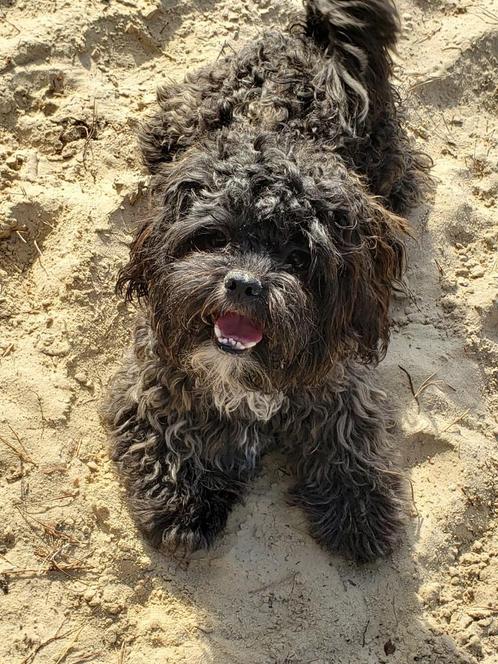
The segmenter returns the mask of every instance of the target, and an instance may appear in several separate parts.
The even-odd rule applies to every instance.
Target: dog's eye
[[[200,233],[189,240],[189,249],[192,251],[208,251],[225,247],[228,242],[226,235],[221,231],[217,230],[213,230]]]
[[[286,264],[294,271],[302,272],[306,270],[309,266],[310,261],[310,257],[309,252],[304,249],[295,249],[288,253],[285,259]]]

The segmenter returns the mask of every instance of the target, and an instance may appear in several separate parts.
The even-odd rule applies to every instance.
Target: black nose
[[[262,290],[262,285],[259,279],[250,274],[243,272],[229,272],[226,276],[224,281],[225,289],[229,294],[243,296],[243,295],[255,297],[261,294]]]

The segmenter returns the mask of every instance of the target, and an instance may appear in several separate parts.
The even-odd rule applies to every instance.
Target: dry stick
[[[54,570],[27,568],[17,568],[12,570],[4,570],[0,572],[0,575],[10,576],[14,576],[27,574],[34,575],[38,576],[46,574],[51,571],[60,571],[58,570]]]
[[[437,386],[442,383],[444,382],[440,380],[431,382],[431,380],[437,373],[437,371],[435,371],[427,378],[423,381],[419,387],[416,392],[415,398],[417,399],[429,386],[433,385]]]
[[[118,664],[124,664],[125,660],[126,642],[123,640],[120,651],[118,657]]]
[[[19,508],[18,508],[23,517],[27,516],[41,526],[44,531],[48,534],[57,539],[62,539],[72,544],[83,544],[82,542],[75,538],[61,531],[57,530],[49,524],[41,521],[25,510],[23,514]],[[25,519],[29,525],[29,523],[26,518]]]
[[[4,560],[13,567],[16,567],[16,565],[9,560],[5,555],[1,554],[0,553],[0,558],[2,558]]]
[[[416,395],[412,379],[410,374],[405,368],[398,364],[398,368],[404,372],[408,378],[410,389],[413,396],[418,406],[418,407],[420,411],[420,404]]]
[[[365,642],[366,636],[366,635],[370,621],[370,619],[368,619],[362,634],[362,647],[365,647],[366,641]]]
[[[7,423],[7,426],[15,437],[20,447],[23,451],[25,455],[31,459],[31,458],[22,441],[19,435],[13,428],[10,424]],[[38,465],[32,461],[36,467]]]
[[[21,461],[32,463],[36,468],[37,465],[23,450],[19,450],[13,445],[1,437],[0,436],[0,441],[4,444],[19,457]]]
[[[60,630],[61,630],[66,621],[65,617],[62,622],[52,637],[50,637],[46,640],[38,645],[20,664],[29,664],[34,661],[35,658],[39,651],[54,641],[64,638],[72,632],[72,630],[67,631],[63,634],[60,634]]]
[[[425,85],[429,84],[442,78],[442,76],[434,76],[417,82],[412,85],[408,88],[408,92],[411,92],[416,89]]]
[[[69,645],[68,645],[57,659],[54,664],[59,664],[64,661],[64,660],[70,651],[74,646],[77,640],[85,625],[83,625],[78,629],[77,629],[75,634],[72,640]]]
[[[449,424],[444,428],[442,429],[440,433],[442,433],[446,431],[459,422],[470,412],[470,409],[466,409],[463,413],[456,418]]]
[[[83,150],[82,160],[84,169],[87,170],[86,161],[87,150],[90,146],[90,142],[96,134],[97,123],[96,101],[94,97],[92,113],[92,123],[89,130],[87,130],[87,134],[84,145]]]
[[[34,239],[33,238],[33,242],[38,254],[39,254],[39,261],[40,265],[48,278],[49,275],[42,261],[42,253],[36,240]]]
[[[40,412],[42,425],[42,429],[40,437],[40,442],[43,438],[43,437],[45,429],[45,423],[46,421],[44,415],[42,404],[42,400],[38,392],[31,388],[28,388],[30,392],[34,393],[37,399]]]
[[[1,356],[2,358],[8,355],[13,348],[14,348],[14,344],[12,342],[4,351]]]
[[[485,610],[490,612],[491,613],[498,613],[498,606],[474,606],[476,607],[471,607],[472,609],[481,610]]]
[[[17,31],[17,35],[21,33],[21,31],[18,27],[8,20],[3,12],[0,13],[0,18],[8,25]]]
[[[434,259],[434,261],[436,265],[441,276],[444,276],[445,274],[444,270],[437,259]]]

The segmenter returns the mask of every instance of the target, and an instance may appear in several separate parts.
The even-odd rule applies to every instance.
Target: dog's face
[[[119,283],[130,299],[135,293],[147,299],[162,356],[188,370],[197,371],[205,364],[236,375],[239,382],[249,389],[272,391],[287,387],[320,383],[335,362],[349,355],[372,362],[386,346],[388,331],[387,313],[391,283],[400,273],[404,250],[397,236],[402,224],[368,196],[358,179],[330,154],[325,159],[308,150],[293,155],[264,138],[252,142],[236,137],[186,152],[180,161],[163,166],[156,175],[161,203],[156,217],[142,225],[132,246],[130,263],[122,271]]]

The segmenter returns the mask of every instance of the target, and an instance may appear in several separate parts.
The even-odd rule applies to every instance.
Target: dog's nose
[[[224,282],[226,292],[232,295],[255,297],[260,295],[262,291],[262,285],[259,279],[248,273],[242,272],[229,272],[226,276]]]

